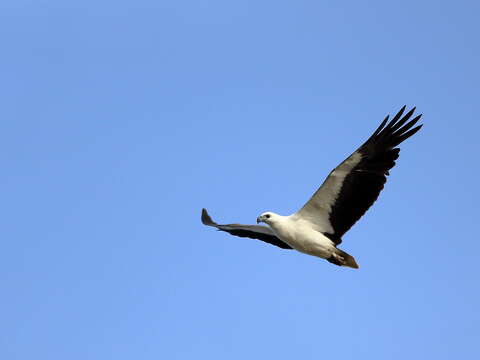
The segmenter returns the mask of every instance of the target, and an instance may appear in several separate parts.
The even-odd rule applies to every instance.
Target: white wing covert
[[[376,200],[386,181],[390,169],[394,167],[395,161],[399,156],[400,149],[395,147],[417,132],[423,125],[412,128],[418,121],[422,115],[417,116],[407,123],[416,108],[412,109],[402,117],[405,105],[387,125],[388,115],[367,141],[331,172],[320,187],[303,207],[296,213],[291,216],[295,218],[306,220],[318,231],[326,235],[337,245],[341,243],[341,238],[364,214]]]

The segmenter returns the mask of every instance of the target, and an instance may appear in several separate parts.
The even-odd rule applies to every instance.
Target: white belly
[[[296,250],[307,254],[324,258],[329,258],[335,250],[333,242],[320,232],[316,231],[309,226],[296,222],[288,221],[288,223],[280,224],[275,224],[278,226],[271,226],[276,236]]]

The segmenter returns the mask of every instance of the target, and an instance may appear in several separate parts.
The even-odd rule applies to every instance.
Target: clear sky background
[[[2,198],[0,211],[1,253],[0,359],[11,359],[426,359],[477,359],[480,324],[478,205],[480,47],[477,2],[471,1],[148,1],[52,1],[10,0],[0,4],[0,61]],[[355,256],[361,267],[359,271],[337,267],[317,258],[217,232],[200,224],[200,208],[207,207],[218,222],[253,223],[261,212],[269,210],[284,214],[295,212],[321,184],[325,175],[368,137],[387,113],[394,113],[403,105],[416,106],[423,115],[424,129],[403,144],[400,158],[379,201],[345,237],[342,248]]]

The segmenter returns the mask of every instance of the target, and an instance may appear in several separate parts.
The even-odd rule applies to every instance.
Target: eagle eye
[[[270,214],[266,214],[265,216],[268,220],[270,218]]]

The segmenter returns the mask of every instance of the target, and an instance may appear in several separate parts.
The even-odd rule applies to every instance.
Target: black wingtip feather
[[[387,115],[384,119],[380,125],[374,132],[370,138],[372,138],[378,135],[382,130],[387,122],[389,118],[389,115]]]
[[[394,147],[398,145],[407,139],[412,136],[422,128],[423,124],[422,124],[408,131],[395,139],[395,140],[392,144],[393,148]]]
[[[406,108],[406,105],[404,105],[398,112],[394,117],[391,122],[391,123],[395,123],[402,115]]]
[[[215,226],[218,224],[216,223],[215,223],[209,215],[206,209],[204,208],[202,209],[201,220],[204,225],[211,226]]]
[[[411,108],[404,116],[403,114],[406,108],[405,104],[392,119],[385,126],[385,121],[388,117],[382,122],[380,126],[372,135],[363,146],[381,146],[391,149],[414,134],[419,128],[414,132],[407,131],[414,126],[418,122],[422,115],[421,114],[409,121],[408,121],[414,113],[416,107]],[[408,134],[408,137],[403,135]]]
[[[404,115],[402,119],[392,126],[390,130],[391,132],[392,133],[396,131],[398,129],[409,120],[409,119],[413,114],[415,110],[415,107],[414,107]]]
[[[396,125],[398,121],[402,116],[406,108],[405,104],[397,113],[390,122],[389,122],[378,136],[380,137],[384,137],[389,135],[387,134],[391,134],[392,130],[393,127],[396,126]],[[408,112],[404,117],[409,116]],[[399,121],[402,122],[402,120]]]
[[[404,126],[399,129],[393,133],[392,132],[392,136],[400,136],[406,132],[416,124],[420,119],[422,115],[418,115]]]

